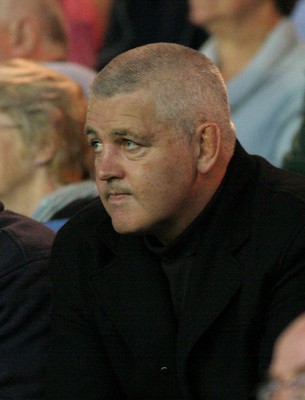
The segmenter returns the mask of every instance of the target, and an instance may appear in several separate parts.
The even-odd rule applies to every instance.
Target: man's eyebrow
[[[114,138],[116,137],[120,137],[129,136],[136,139],[140,137],[143,138],[143,136],[139,135],[130,129],[124,128],[121,129],[117,128],[118,129],[114,129],[110,132],[110,136]],[[85,128],[85,133],[88,137],[90,135],[99,136],[99,133],[94,129],[89,126],[88,126],[86,127]]]
[[[302,365],[295,369],[294,373],[297,375],[297,374],[301,374],[305,373],[305,364]]]
[[[302,365],[294,369],[293,370],[292,372],[288,374],[289,380],[294,378],[298,375],[302,374],[302,376],[305,372],[305,364],[302,364]],[[273,374],[269,372],[266,377],[267,380],[276,380],[281,381],[288,378],[284,378],[279,374]]]
[[[112,136],[124,136],[129,135],[136,136],[135,133],[128,129],[114,129],[111,133]]]
[[[86,135],[91,135],[89,134],[96,135],[97,135],[97,133],[94,129],[89,126],[86,126],[84,130]]]
[[[125,128],[119,129],[121,128],[114,128],[110,133],[111,136],[124,136],[131,135],[135,137],[136,137],[140,136],[133,131],[129,129]],[[90,128],[91,127],[87,127],[86,132],[88,134],[98,134],[95,130]]]

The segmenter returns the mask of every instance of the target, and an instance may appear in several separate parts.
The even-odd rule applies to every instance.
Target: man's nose
[[[95,160],[95,166],[96,178],[100,180],[107,180],[115,178],[120,179],[123,177],[123,173],[122,162],[119,152],[115,149],[105,147],[102,152],[102,153],[98,155]]]

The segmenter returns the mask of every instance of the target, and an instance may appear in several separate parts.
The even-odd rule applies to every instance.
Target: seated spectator
[[[269,365],[275,340],[285,327],[305,309],[305,178],[274,167],[260,157],[252,156],[245,152],[236,139],[224,82],[216,66],[197,51],[177,44],[159,43],[146,45],[121,54],[100,71],[93,84],[87,113],[86,132],[95,155],[96,181],[100,197],[68,221],[56,236],[50,262],[52,274],[54,302],[45,400],[124,400],[128,399],[163,400],[250,400]]]
[[[9,209],[24,215],[31,216],[35,219],[44,223],[52,219],[67,219],[90,199],[96,196],[95,184],[91,179],[93,166],[89,147],[86,142],[83,131],[87,101],[79,85],[64,75],[31,61],[20,59],[14,59],[0,64],[0,196]]]
[[[276,166],[282,166],[284,154],[289,150],[292,139],[301,124],[302,119],[303,95],[305,87],[305,44],[298,37],[293,22],[288,18],[297,0],[266,0],[262,1],[252,0],[243,1],[237,0],[220,0],[216,1],[190,0],[190,18],[192,22],[208,30],[210,37],[199,50],[204,53],[218,65],[226,81],[231,105],[232,115],[238,134],[238,138],[247,151],[264,157]]]
[[[47,267],[48,258],[54,236],[53,232],[39,223],[28,218],[3,209],[3,205],[0,201],[0,338],[0,400],[40,400],[43,393],[45,368],[47,353],[48,339],[50,327],[51,287]]]
[[[283,332],[277,340],[274,349],[272,361],[269,370],[269,378],[265,384],[263,384],[259,392],[258,400],[300,400],[305,398],[305,314],[302,314],[291,323]]]
[[[97,55],[103,46],[105,33],[107,31],[113,0],[58,0],[62,7],[66,17],[69,49],[68,59],[74,62],[93,68],[97,67]]]
[[[83,65],[67,61],[68,55],[68,45],[67,28],[64,14],[57,0],[0,0],[0,7],[1,11],[0,16],[0,62],[12,58],[23,58],[35,61],[44,62],[49,67],[63,73],[79,83],[87,95],[90,84],[97,73],[93,70]]]

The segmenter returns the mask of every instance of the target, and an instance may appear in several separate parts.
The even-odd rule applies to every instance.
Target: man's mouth
[[[107,194],[107,198],[108,202],[118,202],[126,200],[127,197],[131,195],[130,194],[126,192],[120,192],[114,191],[116,192],[110,192]]]

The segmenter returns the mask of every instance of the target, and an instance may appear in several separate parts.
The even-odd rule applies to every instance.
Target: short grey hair
[[[231,149],[235,142],[235,131],[230,118],[230,112],[226,88],[222,77],[217,67],[206,57],[195,50],[181,45],[168,43],[156,43],[139,47],[128,51],[116,57],[101,70],[95,79],[91,87],[91,94],[97,97],[109,97],[122,93],[129,93],[139,90],[146,89],[151,91],[155,107],[157,121],[161,123],[169,123],[174,126],[177,132],[183,133],[189,141],[197,124],[208,120],[216,123],[221,127],[223,134],[223,142],[228,144]]]

